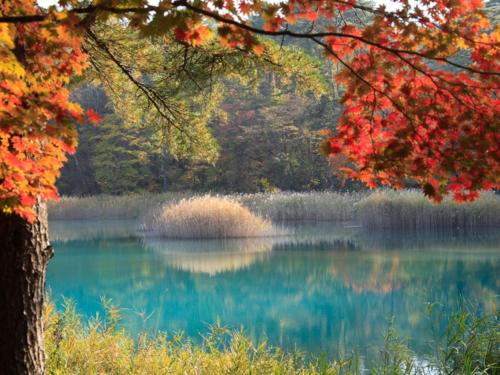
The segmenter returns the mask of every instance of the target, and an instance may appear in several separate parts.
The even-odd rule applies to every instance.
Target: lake
[[[297,224],[289,228],[290,235],[275,238],[196,241],[145,239],[137,235],[135,222],[124,221],[84,222],[86,221],[51,222],[51,233],[56,254],[49,264],[47,283],[52,298],[60,307],[65,297],[74,300],[81,315],[90,316],[102,311],[101,297],[111,299],[113,304],[123,309],[122,326],[131,332],[182,331],[197,342],[215,321],[234,329],[242,328],[255,341],[266,340],[272,345],[335,356],[357,350],[362,356],[383,343],[383,337],[393,316],[395,329],[404,337],[411,337],[410,346],[419,353],[424,353],[435,336],[427,314],[427,307],[430,302],[440,304],[444,317],[464,303],[479,314],[497,312],[500,290],[500,232],[493,230],[484,230],[467,233],[415,233],[368,232],[356,226],[323,223],[315,224]],[[443,330],[443,318],[437,328]]]

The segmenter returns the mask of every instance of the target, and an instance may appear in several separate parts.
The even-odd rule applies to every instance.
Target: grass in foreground
[[[384,347],[379,350],[375,363],[365,363],[358,357],[329,361],[322,357],[307,359],[301,353],[285,353],[264,343],[255,346],[242,332],[232,332],[218,325],[213,327],[204,338],[202,345],[192,344],[180,335],[169,337],[161,333],[154,337],[141,336],[135,340],[117,327],[119,310],[109,307],[105,319],[95,318],[84,324],[77,315],[73,306],[69,304],[63,312],[55,312],[53,305],[48,304],[46,311],[45,333],[47,358],[47,370],[49,374],[138,374],[142,375],[153,374],[211,375],[226,374],[236,375],[297,374],[357,374],[366,373],[399,375],[422,374],[498,374],[500,370],[500,324],[497,317],[480,318],[464,312],[454,314],[449,321],[442,345],[438,344],[432,349],[432,356],[418,358],[391,328],[386,335]]]

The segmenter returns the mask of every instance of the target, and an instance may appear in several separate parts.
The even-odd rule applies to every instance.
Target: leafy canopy
[[[146,39],[124,25],[108,23],[91,27],[94,39],[85,41],[84,46],[94,69],[88,69],[80,85],[71,90],[74,97],[80,92],[95,91],[89,100],[79,102],[85,107],[95,107],[103,117],[102,123],[94,130],[84,126],[79,128],[81,145],[73,161],[78,160],[76,189],[82,186],[82,167],[88,165],[86,182],[94,179],[101,192],[123,193],[127,191],[156,190],[160,181],[163,189],[167,186],[167,171],[172,172],[174,165],[188,165],[203,168],[217,168],[214,164],[219,158],[219,150],[212,133],[221,141],[217,133],[217,125],[230,115],[224,111],[224,99],[233,95],[243,101],[251,100],[257,95],[268,107],[274,96],[256,92],[263,78],[273,76],[283,85],[295,88],[294,94],[327,94],[328,87],[319,69],[319,62],[296,48],[281,45],[270,40],[262,40],[266,50],[259,56],[246,51],[222,47],[216,40],[195,47],[168,37]],[[65,169],[57,184],[63,191],[65,182],[73,185]],[[242,92],[234,94],[228,87],[237,83],[241,85]],[[151,105],[150,94],[162,98],[161,102],[154,102],[162,111]],[[92,166],[85,164],[85,151],[91,152]],[[238,155],[252,154],[252,149],[239,150]],[[98,104],[94,102],[98,92],[102,93]],[[194,189],[192,180],[185,188]],[[241,98],[243,92],[249,92],[248,98]],[[175,176],[176,185],[183,178]],[[91,79],[97,86],[89,87]],[[254,119],[260,129],[264,126]],[[119,65],[109,59],[110,54]],[[128,75],[134,76],[134,81],[129,80]],[[227,136],[235,140],[235,134]]]
[[[179,41],[192,46],[201,46],[217,37],[221,46],[263,54],[266,48],[256,35],[302,38],[322,48],[327,58],[342,66],[337,78],[344,86],[343,102],[346,107],[337,129],[323,144],[322,149],[327,156],[343,152],[355,166],[344,172],[372,186],[384,184],[399,188],[410,178],[417,181],[428,195],[439,201],[450,190],[457,200],[471,200],[478,196],[478,190],[500,187],[500,140],[498,86],[500,29],[492,26],[484,13],[482,0],[421,0],[415,4],[407,0],[393,0],[398,6],[395,11],[389,11],[382,5],[375,8],[354,0],[293,0],[278,2],[259,0],[163,0],[154,6],[143,0],[99,0],[95,1],[59,0],[59,6],[40,11],[33,0],[10,0],[0,6],[0,190],[0,202],[4,211],[13,211],[28,218],[32,217],[31,207],[37,197],[45,199],[55,196],[54,181],[63,162],[65,152],[71,152],[76,143],[73,121],[84,121],[84,112],[69,100],[64,86],[73,75],[81,74],[86,65],[85,39],[94,39],[92,26],[118,21],[148,39],[172,35]],[[352,22],[358,13],[371,14],[370,21]],[[311,28],[294,31],[294,23],[311,22]],[[263,18],[262,27],[251,24],[251,15]],[[463,50],[469,55],[465,63],[454,58]],[[98,122],[98,116],[92,110],[87,115],[89,121]],[[151,103],[158,103],[162,99],[153,97]]]
[[[0,208],[5,212],[15,212],[31,220],[34,215],[32,208],[37,198],[54,198],[57,194],[54,184],[59,171],[65,160],[65,153],[73,152],[76,142],[76,134],[73,121],[84,121],[84,114],[79,106],[71,102],[65,86],[73,74],[81,74],[86,65],[86,57],[80,48],[81,36],[72,31],[76,29],[79,19],[75,16],[58,17],[54,13],[50,22],[13,24],[0,22]],[[38,12],[33,1],[11,1],[2,3],[0,7],[1,14],[34,14]],[[91,122],[99,121],[94,112],[90,111],[87,116]]]

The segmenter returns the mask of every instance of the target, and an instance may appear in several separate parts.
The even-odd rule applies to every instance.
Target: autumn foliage
[[[327,37],[325,43],[337,60],[347,62],[337,79],[347,87],[343,100],[345,110],[335,134],[327,141],[326,148],[328,154],[345,153],[357,167],[344,169],[347,173],[373,187],[381,184],[401,188],[407,179],[413,179],[423,187],[424,193],[439,202],[449,190],[457,201],[472,200],[479,196],[479,190],[498,187],[500,182],[500,134],[498,86],[500,32],[493,31],[478,1],[454,1],[452,7],[448,1],[437,1],[435,6],[429,7],[425,13],[407,8],[394,17],[376,16],[372,25],[363,29],[344,25],[342,32],[355,36],[346,44],[345,38]],[[453,64],[452,56],[464,50],[470,54],[470,63],[462,68]],[[409,30],[406,19],[419,20]]]
[[[130,1],[105,0],[92,2],[60,1],[58,6],[42,12],[32,0],[11,0],[0,4],[0,208],[6,212],[15,212],[32,219],[31,207],[37,198],[46,199],[56,197],[55,180],[68,152],[72,152],[76,144],[75,121],[85,121],[85,115],[79,106],[71,102],[65,87],[71,76],[80,74],[87,65],[82,48],[85,32],[96,22],[106,22],[112,17],[124,19],[130,27],[138,29],[144,37],[154,37],[172,33],[179,41],[196,46],[216,36],[224,46],[263,53],[257,35],[303,38],[322,48],[326,57],[343,68],[336,78],[345,88],[342,100],[345,110],[337,128],[321,146],[326,155],[343,153],[354,167],[344,169],[344,173],[373,187],[381,184],[401,188],[409,180],[417,181],[427,195],[438,201],[448,192],[452,192],[456,200],[471,200],[477,197],[480,190],[500,187],[499,64],[500,30],[491,25],[484,13],[482,0],[424,0],[414,3],[407,0],[394,0],[396,10],[387,10],[383,5],[373,8],[351,0],[290,0],[279,3],[260,0],[209,0],[205,1],[163,0],[155,6],[144,0]],[[293,31],[298,21],[315,23],[321,20],[323,25],[318,30],[313,23],[309,31]],[[370,22],[355,22],[358,11],[370,15]],[[249,21],[253,15],[261,16],[264,23],[260,29]],[[89,122],[99,122],[98,114],[91,111],[86,115]],[[466,54],[465,63],[456,62],[456,54]]]
[[[452,192],[456,201],[473,200],[479,196],[479,191],[500,187],[500,133],[498,92],[500,31],[492,26],[485,14],[482,0],[454,0],[422,1],[413,6],[406,0],[395,1],[397,11],[387,11],[385,7],[369,8],[355,1],[337,1],[321,0],[311,1],[292,0],[278,4],[271,4],[261,1],[243,1],[239,3],[239,13],[232,1],[207,1],[203,12],[214,14],[213,9],[224,10],[224,14],[214,17],[222,21],[219,27],[219,36],[225,39],[231,34],[231,47],[255,48],[255,34],[306,38],[324,48],[326,57],[344,68],[335,78],[346,87],[342,100],[345,110],[336,130],[321,147],[326,155],[345,154],[356,168],[345,167],[344,171],[348,176],[362,181],[371,187],[387,185],[401,189],[409,179],[419,182],[426,194],[439,202],[447,192]],[[300,20],[314,22],[324,18],[332,25],[320,30],[299,34],[289,27]],[[260,14],[265,21],[262,29],[257,29],[241,20],[240,15]],[[367,24],[344,21],[358,11],[371,13],[372,21]],[[469,55],[467,64],[457,63],[452,57],[465,51]],[[340,18],[344,22],[333,22]]]
[[[65,153],[73,152],[76,145],[76,132],[73,121],[84,121],[84,114],[81,108],[70,101],[68,91],[64,86],[73,74],[80,74],[86,66],[86,59],[81,50],[81,36],[76,33],[75,22],[79,21],[72,16],[64,19],[54,19],[43,24],[37,23],[12,24],[0,23],[0,206],[4,212],[14,212],[23,216],[30,220],[34,219],[32,207],[38,198],[45,199],[57,197],[55,181],[65,160]],[[17,12],[34,14],[38,12],[32,1],[20,1],[2,2],[1,9],[2,14]]]

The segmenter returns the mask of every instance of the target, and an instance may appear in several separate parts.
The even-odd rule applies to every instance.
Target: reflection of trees
[[[500,264],[497,254],[478,251],[470,253],[445,251],[433,251],[429,251],[379,252],[372,251],[353,253],[333,253],[329,271],[342,282],[345,287],[358,294],[374,293],[385,295],[399,291],[406,296],[402,299],[407,303],[414,299],[419,301],[427,293],[427,301],[446,301],[446,304],[455,303],[462,297],[468,298],[475,301],[481,295],[482,309],[492,312],[496,311],[496,295],[500,287],[498,280],[493,276],[499,269]],[[411,313],[411,318],[415,320],[415,311],[408,309]]]
[[[477,228],[474,230],[446,230],[424,231],[366,230],[361,229],[351,235],[351,240],[358,244],[358,246],[365,250],[377,250],[381,251],[390,250],[423,251],[451,251],[455,252],[460,250],[470,252],[476,250],[497,252],[500,241],[500,231],[496,228]]]
[[[372,292],[385,293],[402,288],[406,284],[408,275],[400,270],[400,263],[399,256],[396,254],[391,257],[380,254],[375,255],[371,254],[364,254],[363,259],[356,259],[351,256],[336,256],[330,267],[330,272],[336,277],[342,280],[344,286],[351,288],[354,292],[359,293]]]
[[[137,236],[137,222],[134,220],[51,220],[49,225],[50,237],[52,241],[62,242],[66,241],[85,240],[117,239],[124,238],[132,238]]]

